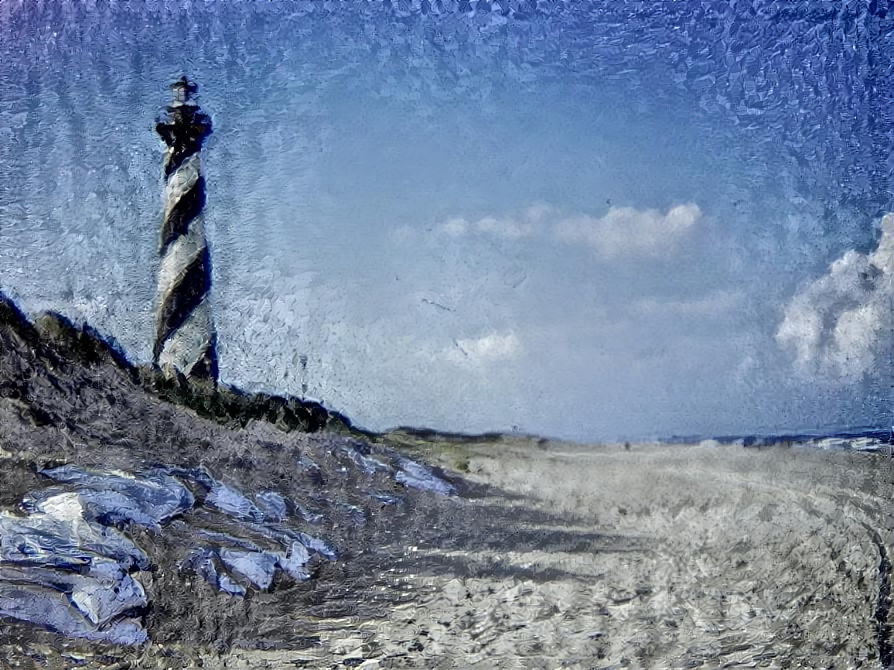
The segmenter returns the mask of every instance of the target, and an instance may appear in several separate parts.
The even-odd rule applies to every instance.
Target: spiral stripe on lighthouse
[[[182,162],[168,177],[165,187],[165,205],[164,220],[168,221],[171,217],[173,209],[189,191],[195,188],[201,175],[201,159],[199,153],[195,153]]]
[[[201,255],[206,245],[204,235],[203,218],[200,214],[190,225],[187,234],[179,236],[171,242],[165,250],[159,270],[157,290],[158,301],[160,306],[170,301],[170,294],[178,288],[188,267],[194,263]]]
[[[187,233],[190,222],[200,214],[205,203],[205,186],[201,171],[200,155],[196,153],[183,162],[169,177],[165,189],[165,208],[163,220],[162,239],[162,250],[179,236]]]
[[[209,304],[205,301],[192,311],[186,321],[166,341],[158,357],[158,365],[164,367],[169,365],[188,376],[192,374],[197,364],[207,358],[209,351],[214,345]]]

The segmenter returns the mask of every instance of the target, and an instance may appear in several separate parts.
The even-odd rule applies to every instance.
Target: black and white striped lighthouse
[[[193,98],[197,90],[196,84],[183,77],[171,86],[174,100],[160,115],[155,128],[168,147],[164,160],[165,187],[164,194],[164,211],[160,244],[161,261],[158,280],[158,295],[154,357],[155,364],[169,372],[177,371],[188,377],[209,379],[216,382],[218,373],[216,339],[208,297],[211,284],[210,256],[205,238],[203,212],[205,201],[205,184],[201,162],[201,145],[212,129],[210,117],[203,112]]]

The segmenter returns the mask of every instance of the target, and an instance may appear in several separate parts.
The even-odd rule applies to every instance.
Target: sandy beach
[[[890,582],[892,459],[878,454],[824,451],[795,445],[757,449],[706,442],[698,445],[569,445],[529,439],[427,440],[395,434],[379,439],[421,460],[438,465],[459,487],[460,495],[425,497],[399,515],[356,531],[360,537],[390,538],[376,547],[350,546],[336,565],[307,584],[235,599],[197,582],[171,600],[163,573],[138,574],[152,600],[160,600],[146,618],[150,642],[138,648],[117,648],[64,639],[19,623],[3,622],[2,667],[223,668],[361,667],[366,668],[795,668],[887,668],[891,658],[887,595]],[[226,640],[226,647],[181,638],[183,620],[198,634]],[[273,436],[275,431],[257,423],[245,437]],[[7,473],[20,468],[10,452],[2,454]],[[319,444],[339,444],[322,435]],[[306,443],[296,434],[286,442]]]
[[[715,444],[574,446],[520,440],[427,446],[415,443],[415,449],[448,469],[461,468],[469,481],[488,486],[471,499],[456,502],[484,520],[498,508],[518,510],[518,528],[493,542],[482,536],[480,549],[448,551],[413,544],[409,537],[404,560],[389,575],[415,594],[411,602],[393,608],[383,619],[320,622],[320,645],[301,651],[238,651],[205,657],[206,662],[234,668],[355,665],[359,667],[606,668],[716,668],[747,667],[873,668],[891,660],[886,603],[878,604],[888,580],[887,552],[891,546],[892,461],[873,454],[824,452],[795,446],[755,449]]]

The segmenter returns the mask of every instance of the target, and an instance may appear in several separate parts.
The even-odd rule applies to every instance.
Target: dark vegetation
[[[89,325],[77,326],[64,316],[54,313],[47,313],[38,318],[33,327],[15,306],[0,294],[0,319],[5,326],[15,329],[21,336],[21,340],[47,361],[58,363],[80,364],[92,369],[105,365],[113,366],[145,390],[162,400],[193,409],[199,416],[233,427],[244,427],[252,420],[266,421],[286,432],[293,430],[315,432],[324,428],[349,430],[350,423],[345,416],[328,411],[318,403],[264,393],[249,394],[225,384],[215,384],[203,379],[188,379],[179,373],[174,378],[148,365],[134,366],[114,340],[104,338]]]

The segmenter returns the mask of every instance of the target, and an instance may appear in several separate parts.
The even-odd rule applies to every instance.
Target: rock
[[[128,521],[159,531],[161,524],[193,507],[195,500],[188,488],[160,469],[135,475],[114,471],[86,471],[71,465],[66,465],[40,472],[55,481],[74,485],[80,493],[89,513],[103,523],[115,524]]]
[[[196,535],[212,543],[196,550],[182,567],[193,570],[221,591],[240,596],[245,595],[245,589],[237,580],[245,580],[258,589],[265,590],[271,586],[277,567],[294,580],[303,581],[310,579],[311,575],[308,565],[315,554],[330,560],[336,559],[335,551],[323,540],[279,526],[267,524],[247,524],[244,529],[270,541],[265,548],[256,542],[225,533],[200,529]]]
[[[313,512],[306,507],[295,503],[295,512],[305,521],[314,525],[322,523],[325,517],[321,513]]]
[[[94,521],[85,501],[101,495],[98,491],[61,491],[57,487],[28,497],[23,506],[33,511],[29,516],[19,517],[0,512],[0,614],[43,625],[67,636],[109,641],[121,644],[136,644],[145,641],[147,635],[138,621],[123,616],[126,612],[148,605],[144,588],[127,573],[134,568],[149,569],[148,557],[130,540],[116,530],[103,527]],[[109,491],[107,504],[97,499],[97,505],[122,503],[132,499],[115,491]]]
[[[29,512],[45,512],[46,502],[52,504],[58,495],[66,495],[73,493],[77,496],[83,508],[85,518],[107,526],[114,526],[131,522],[160,532],[161,527],[154,517],[146,514],[142,508],[130,497],[115,491],[94,491],[88,489],[74,492],[70,492],[60,487],[53,487],[26,496],[21,503],[22,508]]]
[[[18,584],[0,581],[0,616],[6,616],[40,625],[69,637],[76,637],[125,645],[141,644],[147,640],[146,632],[138,621],[130,618],[122,618],[103,625],[96,625],[70,606],[66,595],[58,590],[31,584]]]
[[[318,538],[306,534],[302,532],[292,533],[287,533],[307,548],[316,552],[325,558],[332,561],[337,560],[337,554],[334,548],[333,548],[324,541]]]
[[[148,603],[143,587],[128,574],[120,570],[116,563],[111,562],[110,569],[97,569],[93,565],[87,574],[72,573],[57,569],[29,566],[0,566],[0,582],[5,582],[36,585],[59,591],[67,595],[71,604],[94,625],[104,625],[117,616],[131,609],[145,607]]]
[[[237,521],[244,522],[243,530],[270,541],[265,548],[257,542],[228,533],[203,529],[197,531],[198,536],[213,543],[197,549],[181,567],[193,570],[220,591],[238,596],[244,596],[248,590],[240,580],[262,590],[270,589],[278,569],[293,579],[300,581],[310,580],[311,574],[307,566],[315,554],[329,560],[335,560],[336,552],[325,541],[283,526],[279,522],[286,518],[291,504],[286,498],[276,491],[268,490],[254,494],[260,508],[239,490],[216,481],[207,471],[167,469],[175,476],[187,476],[209,490],[202,504],[226,514]]]
[[[277,568],[296,581],[307,581],[311,576],[306,567],[312,556],[302,543],[295,541],[289,547],[288,554],[258,549],[236,549],[225,547],[203,547],[197,550],[187,559],[182,568],[191,570],[202,577],[213,586],[222,592],[241,597],[246,595],[247,589],[236,580],[241,578],[260,590],[269,590],[275,576]]]
[[[404,500],[399,496],[386,493],[372,493],[371,498],[386,506],[391,506],[401,504]]]
[[[259,522],[263,521],[266,515],[245,496],[234,488],[215,481],[204,501],[204,504],[241,520]]]
[[[13,563],[74,568],[88,566],[98,557],[107,557],[113,559],[125,570],[136,568],[144,570],[149,568],[149,558],[130,540],[116,530],[103,527],[84,518],[78,493],[62,493],[43,502],[44,511],[25,517],[15,517],[7,513],[0,513],[0,560]]]
[[[220,591],[238,596],[244,596],[248,590],[238,580],[244,581],[261,590],[269,589],[275,577],[277,568],[296,581],[306,581],[312,577],[308,565],[316,554],[333,561],[336,556],[334,550],[323,541],[303,533],[265,524],[250,524],[245,528],[270,540],[272,544],[279,545],[283,550],[263,548],[255,542],[216,531],[199,530],[197,535],[215,544],[197,548],[180,568],[191,570],[202,577]]]
[[[251,524],[250,528],[261,534],[278,542],[284,547],[288,547],[294,542],[298,542],[307,549],[320,555],[329,560],[337,560],[337,555],[336,550],[323,540],[306,534],[302,532],[289,529],[284,527],[265,524]]]
[[[389,474],[393,474],[394,468],[388,464],[372,456],[369,445],[357,442],[349,442],[348,444],[340,445],[338,449],[339,453],[346,456],[359,468],[367,475],[373,475],[378,472]]]
[[[124,644],[144,642],[147,636],[135,612],[152,606],[152,633],[165,640],[228,642],[253,635],[274,640],[279,624],[258,626],[248,617],[273,611],[253,606],[233,618],[215,591],[244,597],[250,589],[273,589],[278,579],[309,580],[321,561],[337,559],[334,540],[365,552],[365,545],[395,540],[384,522],[359,531],[350,521],[365,522],[371,509],[390,503],[399,454],[352,433],[283,437],[275,427],[299,428],[307,423],[301,412],[319,413],[317,428],[329,423],[325,410],[290,399],[236,393],[230,388],[197,385],[184,378],[166,380],[148,367],[136,368],[99,341],[95,332],[53,317],[39,331],[0,293],[0,456],[6,493],[19,490],[30,463],[70,463],[38,472],[46,479],[22,500],[21,511],[0,514],[0,614],[47,627],[65,635]],[[176,578],[177,567],[185,564],[213,585],[196,596],[187,622],[173,618],[184,610],[177,601],[192,596]],[[135,571],[151,568],[147,554],[153,556],[154,589],[147,596]],[[304,533],[313,522],[332,533],[332,542]],[[170,399],[224,425],[213,424],[158,399]],[[284,608],[292,593],[258,599]],[[328,590],[343,571],[326,571],[322,588]],[[406,515],[394,515],[396,521],[415,530]],[[177,463],[148,470],[144,463]],[[377,595],[369,594],[370,608],[379,608]],[[0,641],[2,655],[16,643]],[[233,476],[223,483],[209,473]],[[401,496],[413,505],[413,492]],[[427,472],[415,477],[425,484]],[[234,432],[225,426],[247,426]],[[324,613],[329,607],[309,606]]]
[[[278,563],[278,556],[269,552],[261,552],[227,549],[219,549],[219,556],[226,567],[237,575],[246,578],[256,587],[262,590],[268,589],[272,583]]]
[[[87,580],[75,585],[70,596],[71,603],[89,620],[95,624],[104,624],[131,609],[146,607],[148,603],[145,592],[141,584],[127,574],[122,574],[119,580],[106,583],[95,579]]]
[[[355,524],[359,526],[364,525],[367,520],[365,512],[362,509],[355,505],[339,502],[334,504],[335,508],[345,513],[350,520]]]
[[[263,511],[267,521],[282,522],[288,515],[288,505],[286,500],[280,493],[270,490],[259,492],[255,495],[255,499],[260,507]]]
[[[211,490],[217,482],[204,467],[187,468],[166,466],[158,469],[166,474],[192,482],[202,487],[207,491]]]
[[[397,481],[409,487],[424,491],[428,491],[444,495],[454,495],[456,491],[452,484],[437,476],[428,468],[416,462],[406,458],[400,457],[398,461],[399,470],[395,477]]]
[[[296,541],[291,543],[288,556],[277,555],[278,566],[289,576],[297,581],[307,581],[311,576],[306,567],[311,557],[306,547],[301,543]]]
[[[243,597],[246,593],[246,589],[236,582],[217,566],[217,555],[212,549],[205,548],[194,551],[181,568],[189,569],[201,576],[210,584],[219,590],[228,594]]]

